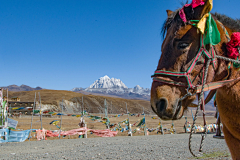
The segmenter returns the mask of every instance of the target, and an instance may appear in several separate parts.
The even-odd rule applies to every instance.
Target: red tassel
[[[231,39],[227,44],[226,49],[227,47],[228,52],[227,54],[229,58],[231,58],[235,59],[239,56],[239,52],[238,48],[240,45],[240,32],[236,32],[231,35]]]

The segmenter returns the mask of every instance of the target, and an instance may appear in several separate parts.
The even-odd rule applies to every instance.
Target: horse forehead
[[[176,27],[178,26],[174,25],[168,30],[168,31],[166,36],[162,44],[162,53],[167,52],[169,52],[169,49],[173,49],[173,43],[170,43],[175,39],[179,39],[179,40],[183,38],[187,33],[188,32],[192,29],[193,26],[192,25],[188,25],[182,26],[176,31]]]
[[[182,39],[185,34],[186,36],[187,32],[193,27],[191,25],[188,25],[184,26],[180,27],[180,28],[176,33],[176,34],[175,38],[178,39]]]

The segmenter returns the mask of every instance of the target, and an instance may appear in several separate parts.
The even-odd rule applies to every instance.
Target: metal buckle
[[[189,89],[191,89],[189,86],[187,89],[187,93],[179,100],[181,101],[190,96],[192,96],[196,95],[196,93],[192,94],[194,93],[189,92]]]

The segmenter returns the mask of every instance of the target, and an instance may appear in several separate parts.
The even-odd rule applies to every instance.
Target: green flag
[[[205,34],[204,45],[210,44],[214,45],[218,44],[221,40],[219,31],[218,30],[217,25],[213,18],[212,17],[210,13],[207,21]]]

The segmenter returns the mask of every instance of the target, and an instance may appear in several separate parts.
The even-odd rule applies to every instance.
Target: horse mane
[[[179,18],[176,18],[180,10],[181,9],[178,9],[175,11],[169,16],[168,17],[164,22],[162,26],[161,33],[161,34],[164,39],[164,37],[169,27],[176,21],[176,23],[177,23],[181,24],[182,22],[182,21],[179,16]],[[179,27],[181,26],[180,24]]]
[[[227,16],[226,15],[215,12],[215,13],[212,14],[214,17],[215,18],[219,21],[226,27],[227,27],[233,31],[234,32],[240,32],[240,19],[234,19]]]
[[[215,12],[216,13],[211,13],[215,19],[216,19],[222,23],[222,24],[230,29],[234,32],[240,32],[240,19],[234,19],[227,16],[226,15]],[[181,9],[178,9],[175,11],[169,16],[168,17],[163,24],[161,31],[161,34],[163,38],[164,38],[167,31],[170,26],[174,24],[172,23],[177,23],[179,28],[176,28],[177,31],[179,29],[184,24],[181,19],[179,15],[178,14],[180,10]],[[188,18],[186,19],[190,19],[192,17],[186,17]],[[194,14],[192,13],[194,12],[190,13],[191,14],[189,15]]]

